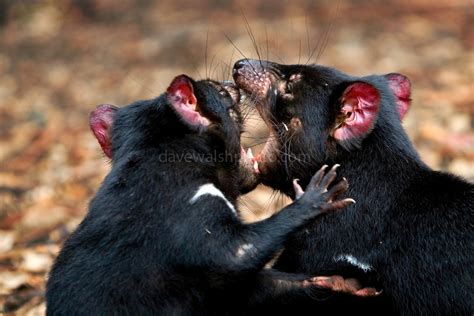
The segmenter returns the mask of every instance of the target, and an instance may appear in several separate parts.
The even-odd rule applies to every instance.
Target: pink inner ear
[[[209,125],[209,121],[199,113],[196,109],[197,104],[197,100],[194,94],[193,86],[191,80],[185,75],[181,75],[174,78],[174,79],[168,88],[167,91],[168,100],[176,111],[181,117],[184,120],[188,123],[195,126],[198,125],[203,125],[205,126]]]
[[[385,75],[385,76],[388,81],[389,87],[396,97],[397,109],[399,113],[401,119],[403,119],[407,112],[410,106],[411,84],[409,79],[403,75],[396,73],[392,73]]]
[[[346,116],[340,127],[335,130],[333,136],[339,140],[348,140],[355,137],[359,137],[365,135],[372,127],[380,105],[380,95],[377,89],[373,86],[369,84],[361,82],[356,82],[347,87],[343,93],[341,101],[342,102],[341,113]]]
[[[117,110],[115,106],[107,104],[103,104],[98,106],[90,115],[90,127],[92,131],[99,143],[104,153],[110,158],[112,158],[111,138],[110,131],[113,124],[115,114]]]

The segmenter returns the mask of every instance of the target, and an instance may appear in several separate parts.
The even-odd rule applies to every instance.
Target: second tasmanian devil
[[[457,176],[432,170],[420,158],[404,130],[401,123],[410,105],[411,84],[405,76],[396,73],[358,77],[347,75],[333,68],[316,65],[284,65],[265,61],[244,59],[234,65],[234,79],[240,88],[247,92],[270,129],[270,136],[261,154],[257,158],[262,182],[293,197],[290,179],[299,178],[304,185],[323,164],[341,163],[340,174],[345,175],[351,184],[347,194],[358,201],[344,212],[331,213],[304,231],[298,232],[287,244],[275,267],[283,271],[313,274],[334,273],[355,276],[383,289],[382,296],[347,305],[327,302],[335,310],[339,308],[354,312],[357,305],[372,313],[380,306],[379,312],[409,315],[471,315],[474,311],[474,185]]]

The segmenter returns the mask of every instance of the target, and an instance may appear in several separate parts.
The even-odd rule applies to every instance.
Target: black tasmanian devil
[[[447,315],[471,315],[474,311],[474,185],[454,175],[431,170],[420,158],[400,123],[410,106],[410,82],[405,76],[395,73],[362,77],[351,76],[334,69],[317,65],[283,65],[265,61],[244,59],[234,63],[233,76],[239,88],[245,91],[270,129],[270,136],[262,152],[256,158],[262,182],[293,197],[291,179],[299,178],[302,184],[308,183],[312,174],[324,164],[341,163],[339,174],[346,176],[351,185],[346,193],[358,202],[344,211],[330,214],[303,231],[298,232],[285,246],[285,250],[274,267],[282,271],[313,274],[335,273],[354,275],[370,284],[381,287],[384,291],[381,297],[365,300],[370,311],[377,307],[400,314]],[[355,311],[355,305],[337,305]]]
[[[235,200],[238,195],[253,188],[256,183],[252,167],[240,146],[241,117],[237,107],[238,91],[230,86],[207,80],[197,82],[182,74],[175,78],[165,93],[155,99],[136,102],[123,108],[107,105],[99,106],[91,115],[91,127],[105,154],[112,158],[112,168],[90,205],[87,216],[66,242],[51,271],[47,285],[47,315],[156,315],[237,313],[265,301],[287,299],[292,296],[311,295],[312,291],[328,285],[327,278],[309,279],[305,276],[261,269],[282,246],[288,235],[323,213],[341,208],[351,203],[352,199],[336,200],[337,196],[347,190],[347,182],[342,181],[326,190],[337,175],[334,168],[326,174],[322,169],[304,194],[298,184],[294,185],[301,198],[278,214],[264,221],[243,225],[236,213]],[[351,279],[335,289],[370,296],[370,289],[361,289]]]

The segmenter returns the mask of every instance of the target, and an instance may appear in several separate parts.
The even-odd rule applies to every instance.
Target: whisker
[[[299,38],[299,47],[298,60],[298,64],[300,64],[301,60],[302,44],[301,38]]]
[[[241,8],[241,13],[244,20],[246,29],[249,36],[251,40],[258,57],[261,66],[263,69],[262,61],[259,49],[257,43],[256,39],[253,32],[249,22],[247,18],[242,9]]]
[[[211,78],[212,76],[213,78],[216,71],[218,66],[219,66],[219,62],[218,64],[217,62],[213,69],[213,64],[216,56],[218,52],[216,52],[211,59],[210,66],[209,65],[210,71]]]
[[[244,59],[248,61],[250,59],[243,54],[243,53],[230,38],[225,32],[224,35],[234,48],[241,54]],[[252,69],[254,73],[258,76],[260,76],[260,75],[257,71],[253,66],[251,63],[248,63]]]
[[[240,53],[243,58],[248,60],[248,59],[242,51],[238,48],[230,37],[225,33],[223,33],[226,38],[235,49],[236,50]]]
[[[257,216],[257,215],[253,209],[248,205],[250,204],[248,200],[243,197],[239,197],[238,200],[238,205],[246,209],[247,211],[255,216]]]
[[[308,17],[309,16],[305,15],[305,21],[306,33],[307,43],[308,55],[308,59],[306,63],[306,66],[311,58],[311,49],[312,51],[310,44],[310,38],[308,22]]]
[[[269,48],[268,33],[267,25],[265,25],[265,30],[266,46],[266,60],[269,60]]]
[[[228,65],[229,65],[229,69],[228,80],[230,80],[230,78],[232,75],[232,65],[231,67],[232,62],[235,52],[235,47],[232,51],[231,57],[230,57]]]
[[[338,13],[339,11],[340,1],[338,1],[336,8],[330,19],[329,24],[325,29],[318,40],[318,45],[312,52],[308,61],[306,64],[308,64],[313,56],[317,48],[318,52],[315,59],[315,63],[317,62],[322,55],[322,54],[325,50],[329,41],[330,35],[333,28],[334,23],[337,18]]]
[[[206,80],[209,77],[208,72],[208,65],[207,61],[208,45],[209,31],[209,27],[207,30],[206,36],[204,57],[205,59],[205,70]]]
[[[273,214],[273,212],[269,212],[269,208],[273,203],[277,193],[277,191],[273,191],[270,196],[266,203],[264,205],[264,210],[266,214]]]
[[[340,1],[338,1],[337,4],[333,18],[331,20],[328,30],[327,35],[324,42],[324,46],[323,49],[319,52],[316,58],[316,62],[317,62],[322,54],[325,50],[329,41],[330,35],[333,29],[334,24],[337,22],[338,15],[339,11]]]
[[[220,63],[221,67],[221,79],[222,77],[221,81],[225,81],[228,80],[228,75],[225,75],[228,73],[228,69],[229,65],[228,65],[224,62],[221,61]]]

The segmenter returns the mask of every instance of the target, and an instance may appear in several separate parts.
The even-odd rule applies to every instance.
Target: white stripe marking
[[[201,185],[189,202],[193,205],[201,196],[206,195],[210,195],[218,197],[224,200],[233,213],[237,216],[237,213],[233,205],[227,199],[222,192],[211,183]]]
[[[250,252],[254,252],[255,248],[253,244],[244,244],[239,247],[238,248],[236,254],[238,258],[242,258],[243,257]]]
[[[373,267],[368,264],[364,263],[363,263],[353,256],[351,255],[339,255],[339,256],[335,258],[336,263],[337,262],[340,261],[344,261],[349,263],[361,269],[365,272],[367,272],[373,269]]]

